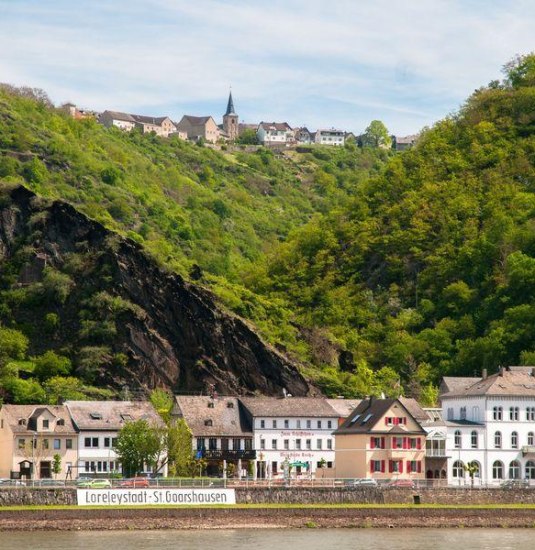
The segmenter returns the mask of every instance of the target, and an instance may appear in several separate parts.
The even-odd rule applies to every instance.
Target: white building
[[[65,404],[68,410],[75,428],[78,433],[78,462],[74,469],[73,477],[77,477],[82,475],[105,474],[122,471],[115,449],[115,445],[118,433],[127,422],[143,419],[153,426],[160,428],[164,427],[163,421],[149,402],[113,401],[66,401]],[[160,472],[165,476],[166,472],[163,468]]]
[[[333,128],[329,129],[318,129],[315,134],[315,144],[334,146],[343,146],[345,142],[345,133],[343,130],[339,130]]]
[[[273,122],[269,123],[265,122],[261,122],[258,127],[257,134],[258,141],[265,146],[282,145],[286,145],[294,142],[295,140],[294,133],[291,127],[286,122],[280,123]]]
[[[442,387],[447,391],[441,395],[442,412],[447,428],[446,450],[449,457],[448,464],[448,481],[453,484],[471,483],[469,476],[464,467],[471,463],[477,466],[478,471],[475,475],[475,483],[492,484],[498,485],[507,480],[535,479],[535,367],[508,367],[502,369],[496,374],[488,377],[484,371],[483,378],[459,379],[459,383],[454,379],[448,379]]]
[[[322,398],[304,398],[290,397],[284,398],[256,397],[240,398],[252,418],[254,445],[256,451],[256,477],[261,478],[282,477],[289,466],[291,475],[299,476],[303,475],[320,477],[322,474],[316,471],[321,468],[334,468],[335,450],[333,431],[338,427],[338,413]]]

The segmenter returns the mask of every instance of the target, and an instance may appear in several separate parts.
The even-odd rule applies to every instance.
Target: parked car
[[[375,479],[369,478],[356,478],[358,479],[350,480],[349,485],[352,486],[360,486],[377,487],[378,485],[377,481]]]
[[[387,482],[387,487],[405,488],[409,488],[413,489],[415,488],[415,484],[413,480],[407,479],[398,479],[390,481],[388,484]]]
[[[499,485],[503,488],[508,489],[525,488],[529,487],[529,480],[507,480],[503,482]]]
[[[149,487],[149,479],[145,477],[134,477],[136,478],[131,478],[123,480],[118,483],[118,487],[125,488],[144,488]]]
[[[91,479],[89,480],[80,480],[76,483],[78,488],[89,488],[93,489],[106,488],[111,488],[112,486],[110,481],[106,479]]]

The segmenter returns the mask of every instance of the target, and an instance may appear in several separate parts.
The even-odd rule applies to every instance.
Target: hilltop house
[[[104,126],[109,127],[113,126],[125,131],[130,131],[137,127],[144,133],[149,133],[153,132],[162,137],[168,137],[171,133],[176,132],[176,127],[169,117],[165,116],[161,117],[155,117],[111,111],[106,110],[100,115],[99,120]]]
[[[129,131],[133,130],[136,126],[136,122],[132,115],[125,113],[121,112],[109,111],[107,110],[100,114],[99,121],[100,123],[107,127],[116,127],[120,129],[125,131]]]
[[[299,144],[309,144],[314,143],[315,138],[314,133],[310,132],[307,127],[294,128],[294,137],[295,141]]]
[[[78,441],[78,457],[77,464],[72,466],[75,471],[75,477],[80,475],[105,474],[122,471],[114,448],[118,433],[128,421],[146,420],[152,427],[163,428],[165,424],[149,402],[137,401],[66,401],[65,405],[69,413],[77,433]],[[166,475],[166,466],[158,472]]]
[[[54,455],[58,454],[61,458],[61,474],[64,475],[77,461],[77,433],[65,406],[15,405],[2,405],[0,412],[0,477],[20,479],[45,479],[53,477],[53,469]]]
[[[426,432],[404,404],[398,399],[378,399],[370,398],[362,400],[347,419],[334,433],[336,440],[336,476],[344,478],[409,479],[424,479],[425,444]]]
[[[293,130],[286,122],[280,123],[273,122],[269,123],[265,122],[261,122],[257,129],[257,138],[260,143],[265,146],[275,146],[280,145],[285,146],[294,142],[295,140]]]
[[[220,139],[221,131],[212,116],[199,116],[184,115],[180,121],[176,126],[177,130],[187,133],[188,140],[197,141],[203,138],[206,142],[215,143]]]
[[[470,481],[465,467],[468,463],[476,466],[475,479],[476,483],[500,484],[505,480],[535,480],[535,367],[502,367],[498,373],[488,376],[484,369],[482,378],[476,377],[471,380],[464,378],[457,380],[451,378],[440,387],[448,387],[452,390],[440,395],[443,417],[446,421],[447,433],[446,451],[451,458],[448,468],[448,479],[451,484],[463,484]]]
[[[345,133],[343,130],[339,130],[332,128],[330,129],[317,129],[315,136],[315,143],[320,145],[339,146],[343,146],[345,142]]]

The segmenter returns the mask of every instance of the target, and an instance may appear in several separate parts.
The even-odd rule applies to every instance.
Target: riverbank
[[[453,528],[471,527],[490,528],[535,528],[535,507],[521,506],[507,507],[395,506],[362,506],[354,507],[332,506],[301,507],[285,506],[255,507],[129,508],[0,508],[0,531],[36,531],[40,530],[81,531],[180,529],[194,530],[198,529],[291,528]]]

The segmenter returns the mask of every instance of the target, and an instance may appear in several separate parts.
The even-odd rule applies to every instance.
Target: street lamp
[[[35,460],[34,456],[37,440],[37,433],[33,431],[32,442],[32,463],[31,476],[32,482],[35,478]]]

